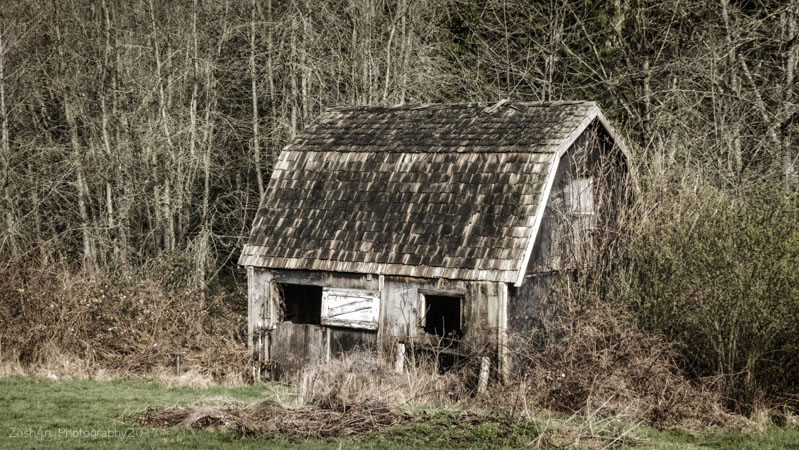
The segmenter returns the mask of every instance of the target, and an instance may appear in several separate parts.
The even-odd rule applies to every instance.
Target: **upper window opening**
[[[592,214],[596,211],[594,209],[593,186],[593,180],[589,177],[582,177],[571,180],[569,187],[570,212],[574,214]]]
[[[321,324],[322,287],[318,286],[314,286],[278,283],[277,286],[283,308],[283,321],[301,324]]]

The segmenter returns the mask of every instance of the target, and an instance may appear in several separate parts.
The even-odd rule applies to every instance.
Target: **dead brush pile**
[[[344,409],[327,409],[312,407],[289,408],[271,400],[254,404],[232,403],[204,406],[181,406],[160,410],[148,410],[137,420],[141,426],[168,428],[178,427],[195,429],[214,428],[229,429],[242,436],[257,436],[265,438],[285,438],[295,440],[347,435],[356,435],[407,422],[414,418],[409,414],[399,414],[383,404],[368,404],[352,405]]]
[[[138,420],[142,426],[169,428],[215,429],[220,428],[231,430],[242,436],[257,436],[268,439],[281,438],[293,440],[360,435],[404,424],[429,422],[442,406],[454,406],[470,397],[466,388],[461,382],[462,373],[440,373],[428,360],[418,361],[402,374],[395,373],[388,362],[372,353],[364,351],[355,351],[326,363],[310,364],[294,376],[291,382],[293,391],[297,393],[297,406],[289,406],[273,401],[265,401],[254,404],[231,402],[209,405],[178,406],[161,410],[155,409],[146,411]],[[468,410],[452,412],[450,425],[460,427],[469,427],[492,422],[507,433],[514,423],[507,415],[490,415]]]
[[[543,319],[532,335],[511,337],[511,351],[517,370],[508,385],[495,388],[508,391],[516,401],[516,409],[531,405],[563,413],[597,417],[616,417],[631,421],[644,421],[663,427],[700,427],[729,425],[732,418],[724,410],[717,394],[703,390],[683,376],[674,360],[676,352],[664,341],[639,329],[628,311],[617,303],[596,300],[580,301],[563,294],[548,319]]]
[[[60,376],[93,376],[99,373],[122,375],[155,376],[174,372],[176,356],[181,355],[183,369],[201,377],[235,382],[247,373],[249,355],[244,344],[245,324],[242,314],[233,312],[225,296],[203,297],[198,291],[165,288],[155,281],[119,279],[112,281],[95,281],[63,271],[56,273],[28,269],[8,268],[0,274],[0,363],[16,365],[34,373],[43,369],[51,370]]]
[[[254,404],[233,403],[199,406],[178,406],[161,410],[148,410],[137,420],[141,426],[164,428],[218,429],[231,430],[242,436],[256,436],[267,439],[283,438],[295,441],[318,438],[361,435],[404,424],[429,422],[434,414],[428,411],[399,411],[384,403],[373,403],[355,404],[339,408],[322,408],[314,406],[288,407],[273,401],[265,401]],[[452,414],[450,425],[458,427],[472,427],[480,424],[493,423],[506,433],[511,429],[512,423],[508,418],[482,415],[472,412],[465,411]]]

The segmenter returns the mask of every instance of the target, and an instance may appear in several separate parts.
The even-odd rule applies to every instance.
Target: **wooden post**
[[[405,344],[401,343],[396,343],[396,350],[394,367],[395,373],[402,374],[404,370],[405,350]]]
[[[485,356],[481,358],[481,365],[478,382],[478,394],[482,394],[486,391],[488,383],[489,378],[490,366],[490,359]]]
[[[276,288],[275,283],[270,279],[264,286],[264,301],[265,305],[262,309],[262,318],[264,319],[262,332],[263,340],[263,346],[261,350],[260,357],[263,365],[267,365],[267,375],[270,379],[274,379],[275,375],[272,364],[271,347],[272,349],[272,332],[276,318],[273,317],[273,301],[275,300],[274,291]]]
[[[268,364],[271,359],[271,327],[264,330],[263,342],[262,357],[264,362]]]
[[[176,376],[178,376],[178,378],[181,374],[181,356],[178,354],[176,357]]]
[[[386,315],[385,308],[386,310],[387,293],[384,288],[385,282],[383,275],[378,275],[378,288],[379,302],[378,321],[377,338],[378,346],[377,344],[378,357],[383,358],[388,346],[386,341],[385,326],[383,325]]]
[[[252,348],[254,344],[254,327],[256,322],[255,318],[256,296],[256,283],[254,267],[252,266],[247,266],[246,269],[247,274],[248,292],[248,347]]]
[[[329,327],[325,327],[325,345],[324,350],[325,354],[324,358],[326,363],[330,362],[331,348],[331,330]]]
[[[510,378],[509,372],[510,368],[508,345],[508,285],[505,283],[499,283],[499,300],[498,323],[497,348],[497,372],[499,376],[499,380],[503,383],[507,383]]]
[[[309,376],[307,372],[304,372],[302,375],[300,390],[298,398],[298,405],[301,406],[305,404],[305,400],[309,382]]]
[[[260,382],[261,380],[262,361],[263,349],[263,338],[262,340],[263,332],[262,322],[259,322],[257,329],[258,338],[257,347],[257,357],[255,362],[257,366],[256,377],[256,382]]]

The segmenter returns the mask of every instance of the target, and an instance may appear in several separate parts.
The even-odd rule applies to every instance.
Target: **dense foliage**
[[[6,267],[44,267],[100,280],[113,276],[143,276],[156,272],[168,289],[206,288],[243,282],[235,262],[278,151],[325,107],[337,104],[392,104],[404,102],[589,99],[599,101],[635,153],[641,193],[627,221],[622,261],[614,273],[643,328],[672,340],[682,349],[682,366],[690,377],[722,376],[725,393],[747,405],[797,394],[799,239],[797,235],[797,82],[799,1],[749,0],[688,1],[464,0],[228,0],[57,2],[10,0],[0,10],[0,264]],[[15,308],[3,308],[0,325],[20,319]]]
[[[720,377],[716,381],[731,397],[732,406],[747,408],[797,391],[799,371],[799,213],[799,197],[768,190],[757,192],[748,198],[735,200],[729,193],[706,188],[701,197],[688,194],[681,197],[683,203],[659,209],[653,216],[639,223],[638,240],[628,246],[631,258],[631,296],[640,321],[645,328],[662,332],[681,347],[686,372],[693,377]]]

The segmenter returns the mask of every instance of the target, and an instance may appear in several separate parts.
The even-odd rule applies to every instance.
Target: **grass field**
[[[139,427],[134,419],[146,408],[215,401],[224,398],[250,402],[287,395],[285,389],[277,385],[262,384],[239,387],[213,387],[206,389],[185,387],[168,388],[156,382],[133,380],[98,381],[82,380],[52,380],[40,378],[9,377],[0,379],[0,448],[195,448],[203,447],[226,448],[433,448],[476,448],[521,447],[533,441],[544,424],[533,422],[519,424],[508,434],[489,424],[468,428],[454,426],[445,411],[425,423],[402,426],[356,438],[348,437],[298,442],[241,438],[230,432],[152,429]],[[744,434],[733,432],[721,432],[697,435],[640,427],[633,432],[636,439],[649,448],[799,448],[799,427],[772,428],[758,434]]]

